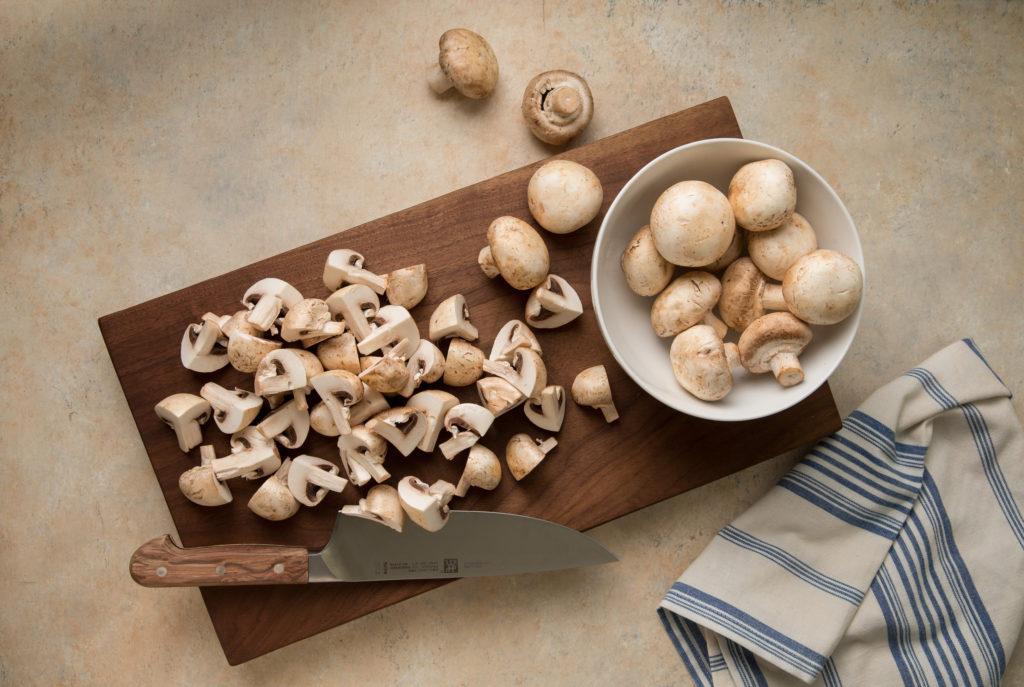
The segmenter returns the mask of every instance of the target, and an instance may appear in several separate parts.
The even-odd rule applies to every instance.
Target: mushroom
[[[263,406],[264,398],[252,392],[238,388],[230,390],[214,382],[208,382],[201,387],[199,395],[209,403],[213,411],[213,419],[218,428],[223,432],[229,434],[237,432],[251,424]]]
[[[281,521],[291,517],[299,510],[300,504],[289,488],[287,482],[287,477],[291,464],[291,458],[284,460],[276,472],[261,483],[259,487],[249,500],[247,505],[250,510],[258,516],[271,521]]]
[[[480,444],[476,444],[470,448],[466,463],[461,476],[455,488],[454,495],[463,498],[467,493],[470,487],[476,487],[490,491],[497,487],[501,479],[501,468],[499,459],[493,451]]]
[[[418,264],[390,272],[387,276],[387,286],[385,292],[385,297],[390,304],[397,305],[410,309],[420,303],[425,296],[428,286],[427,268],[425,264]]]
[[[205,445],[200,447],[202,463],[186,471],[179,476],[178,484],[181,492],[189,501],[202,506],[215,506],[224,505],[232,501],[232,495],[229,486],[223,481],[218,479],[211,464],[213,450],[212,446]]]
[[[367,429],[381,436],[397,449],[404,456],[408,456],[423,438],[427,428],[427,424],[424,412],[416,407],[400,406],[387,409],[365,422]]]
[[[456,294],[447,298],[436,307],[429,320],[429,340],[436,342],[446,338],[458,337],[467,341],[475,341],[478,337],[478,330],[470,321],[470,315],[468,305],[465,298],[462,294]]]
[[[655,299],[652,306],[650,318],[653,329],[658,336],[664,338],[671,337],[700,322],[712,325],[724,336],[727,328],[711,311],[721,296],[722,286],[718,279],[710,273],[698,270],[691,270],[676,277]]]
[[[154,409],[157,416],[174,431],[180,449],[186,453],[202,442],[202,432],[201,425],[208,421],[212,412],[211,405],[203,398],[194,394],[186,393],[176,393],[166,397],[156,404]]]
[[[405,363],[409,374],[409,378],[405,386],[399,393],[404,397],[409,398],[422,383],[432,383],[437,381],[442,377],[445,367],[445,359],[443,354],[437,346],[428,339],[421,339],[416,349]]]
[[[250,425],[231,435],[229,442],[233,453],[249,450],[254,447],[261,446],[267,448],[273,448],[275,443],[274,439],[266,436],[255,426]]]
[[[438,389],[428,389],[412,395],[406,402],[406,407],[418,409],[423,412],[426,429],[417,447],[424,452],[431,453],[434,449],[440,432],[443,427],[446,414],[453,407],[459,403],[459,399],[449,392]]]
[[[501,216],[492,221],[487,231],[488,244],[480,253],[478,261],[487,276],[492,278],[500,274],[509,285],[518,290],[532,289],[541,283],[548,274],[550,259],[547,247],[541,235],[527,222],[512,216]]]
[[[733,175],[728,188],[728,198],[737,224],[752,232],[764,231],[776,228],[789,218],[794,212],[796,204],[796,187],[793,172],[787,164],[778,159],[764,159],[745,164]]]
[[[520,347],[513,352],[511,362],[483,360],[483,372],[505,379],[526,398],[535,398],[547,384],[547,370],[542,358],[534,349]]]
[[[592,94],[586,81],[578,74],[564,70],[550,70],[537,75],[530,81],[525,90],[521,107],[523,116],[533,134],[543,142],[553,145],[564,145],[585,130],[592,118],[594,106]]]
[[[386,292],[387,284],[387,278],[372,272],[364,268],[364,257],[359,253],[350,249],[336,249],[329,253],[323,273],[323,284],[332,292],[339,290],[343,284],[359,284],[367,286],[380,296]]]
[[[357,341],[361,341],[372,332],[372,328],[370,322],[376,315],[380,307],[379,297],[372,289],[364,284],[349,284],[335,291],[325,300],[332,315],[342,317]]]
[[[789,267],[800,257],[818,248],[816,234],[808,221],[798,213],[794,212],[791,216],[775,229],[750,233],[747,243],[749,257],[760,270],[769,278],[781,281]]]
[[[480,405],[472,403],[460,403],[449,409],[445,416],[444,425],[452,437],[438,445],[445,459],[451,460],[459,453],[475,444],[490,428],[494,420],[494,416],[487,409]]]
[[[311,386],[317,393],[328,410],[335,427],[340,434],[345,434],[352,430],[349,423],[350,415],[350,408],[363,399],[363,384],[359,377],[353,373],[341,370],[328,370],[313,376],[310,380]]]
[[[497,59],[490,45],[482,36],[468,29],[458,28],[445,31],[439,39],[439,54],[436,64],[431,65],[427,78],[429,85],[437,94],[441,94],[454,87],[463,96],[473,99],[482,99],[487,97],[497,84],[499,72]]]
[[[663,290],[672,279],[675,266],[663,257],[656,249],[649,223],[637,231],[631,238],[620,259],[620,266],[624,273],[627,284],[634,293],[641,296],[654,296]]]
[[[566,280],[557,275],[549,274],[543,283],[537,286],[528,297],[525,308],[525,319],[528,324],[534,327],[548,329],[559,327],[571,322],[582,314],[583,310],[582,302],[575,290]]]
[[[450,341],[445,361],[445,366],[442,380],[445,385],[455,387],[463,387],[473,384],[481,377],[483,369],[484,355],[483,351],[472,344],[460,338],[455,338]]]
[[[755,374],[765,373],[771,370],[782,387],[791,387],[803,381],[804,374],[797,357],[812,339],[812,332],[809,326],[789,312],[774,312],[762,316],[750,324],[742,333],[737,343],[741,362],[744,368]]]
[[[564,418],[565,406],[565,389],[560,385],[550,385],[541,390],[537,397],[526,401],[524,408],[524,414],[534,425],[551,432],[556,432],[560,431]]]
[[[264,397],[285,392],[292,391],[301,408],[305,403],[305,391],[307,384],[306,366],[303,361],[301,354],[313,355],[305,351],[293,348],[283,348],[268,353],[260,362],[255,372],[254,381],[254,389],[257,394]],[[320,361],[313,356],[314,360]]]
[[[409,385],[411,376],[410,370],[404,357],[396,354],[394,350],[377,359],[363,358],[369,364],[358,376],[361,381],[371,388],[383,394],[391,394],[398,393]]]
[[[721,294],[718,304],[719,314],[727,326],[741,333],[753,321],[764,314],[765,310],[788,310],[780,285],[769,282],[749,257],[742,257],[733,262],[723,273],[721,283]]]
[[[517,433],[510,438],[506,446],[505,459],[511,474],[518,482],[531,472],[541,463],[548,453],[557,446],[557,441],[553,436],[544,440],[531,438],[527,433]]]
[[[563,159],[555,159],[541,165],[530,178],[527,190],[528,207],[532,215],[541,227],[555,234],[565,234],[573,232],[589,223],[597,216],[603,201],[603,189],[600,181],[592,170],[574,161]]]
[[[241,477],[247,480],[259,479],[275,472],[281,465],[280,455],[274,443],[256,443],[244,449],[233,451],[225,456],[212,458],[209,463],[218,479],[225,480]]]
[[[670,362],[676,380],[684,389],[699,399],[707,401],[716,401],[725,397],[731,391],[733,384],[732,369],[724,342],[710,325],[699,324],[691,327],[678,334],[673,340],[670,349]]]
[[[336,437],[340,435],[340,431],[332,418],[330,410],[325,402],[321,401],[312,406],[309,411],[310,423],[311,430],[323,436]]]
[[[723,271],[731,264],[742,255],[747,243],[747,238],[748,232],[741,227],[736,226],[732,240],[726,251],[716,260],[708,264],[698,267],[703,271],[709,272],[717,275]]]
[[[251,374],[255,372],[259,364],[267,354],[282,347],[282,342],[262,337],[237,328],[230,334],[227,347],[228,359],[232,367],[240,372]]]
[[[526,396],[518,389],[505,379],[497,376],[484,376],[476,382],[476,388],[482,404],[493,416],[497,417],[520,405],[526,400]]]
[[[698,267],[715,261],[724,254],[732,242],[735,231],[735,221],[728,198],[712,185],[698,180],[689,180],[676,183],[661,193],[654,205],[650,217],[650,227],[656,248],[665,259],[674,264],[687,267]]]
[[[291,342],[316,338],[334,336],[342,333],[345,328],[344,322],[334,320],[326,302],[317,298],[305,298],[298,302],[288,310],[282,321],[279,334],[284,341]]]
[[[245,320],[261,332],[269,330],[282,312],[286,311],[302,300],[302,295],[294,286],[278,278],[265,278],[256,282],[246,290],[241,302],[249,311]]]
[[[418,326],[408,310],[402,306],[394,305],[381,306],[370,323],[372,330],[358,342],[357,349],[361,355],[369,355],[380,350],[387,352],[404,340],[404,344],[396,353],[403,358],[411,354],[419,344],[420,339]]]
[[[429,485],[413,475],[408,475],[398,482],[397,490],[402,508],[407,516],[416,524],[426,530],[431,532],[440,530],[447,522],[450,512],[448,505],[454,493],[455,486],[450,483],[442,480],[436,481],[433,485]]]
[[[857,308],[861,300],[863,288],[863,278],[861,270],[856,261],[846,254],[831,249],[817,249],[797,259],[787,271],[782,282],[782,293],[790,312],[809,324],[829,325],[838,323],[850,316]]]
[[[387,409],[389,406],[387,399],[379,392],[363,382],[363,391],[362,400],[350,407],[349,412],[349,422],[353,426],[364,422],[370,418]]]
[[[619,416],[614,404],[609,381],[605,367],[601,365],[597,365],[585,369],[578,373],[574,379],[571,389],[572,398],[578,405],[596,408],[601,411],[606,421],[610,423],[617,420]]]
[[[315,352],[325,370],[343,370],[355,373],[360,372],[359,357],[356,340],[354,334],[348,330],[340,334],[317,344]]]
[[[310,425],[309,412],[298,405],[297,401],[293,399],[282,404],[265,417],[256,427],[263,436],[269,439],[273,439],[287,448],[297,448],[303,444],[308,435]]]
[[[343,506],[340,512],[347,515],[369,519],[387,526],[398,532],[402,532],[404,521],[404,511],[396,488],[385,484],[378,484],[369,489],[365,498],[360,498],[358,504],[348,504]]]
[[[358,425],[351,428],[349,433],[341,436],[338,441],[339,452],[342,465],[350,481],[357,486],[362,486],[372,479],[379,483],[390,478],[390,474],[383,466],[387,453],[388,443],[384,437],[371,430],[366,425]]]
[[[542,348],[536,336],[524,322],[515,319],[507,322],[503,325],[496,335],[488,358],[493,361],[511,361],[514,350],[520,347],[528,347],[542,355]]]
[[[323,501],[328,491],[341,492],[348,484],[347,480],[339,475],[340,468],[329,461],[315,456],[303,454],[294,458],[287,474],[287,482],[289,489],[298,502],[309,507],[314,507]]]
[[[228,365],[229,361],[226,347],[227,340],[216,317],[207,312],[200,323],[193,323],[188,326],[182,338],[180,350],[180,356],[183,366],[187,369],[198,372],[207,373],[214,372]]]

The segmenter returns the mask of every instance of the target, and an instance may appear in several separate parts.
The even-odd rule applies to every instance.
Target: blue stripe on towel
[[[875,448],[883,456],[897,465],[913,471],[920,469],[927,447],[904,443],[896,441],[894,430],[883,423],[860,410],[856,410],[847,417],[843,424],[843,430],[856,435]]]
[[[706,643],[700,630],[695,624],[663,608],[658,607],[657,612],[665,629],[684,664],[685,668],[697,687],[712,687],[713,683],[711,672],[713,668],[708,659],[708,652]]]
[[[726,646],[733,660],[733,664],[738,672],[743,687],[768,687],[766,679],[753,653],[732,641],[727,641]]]
[[[888,539],[894,538],[901,527],[903,521],[867,507],[855,501],[845,494],[828,486],[804,472],[798,466],[779,481],[778,486],[788,490],[843,521]]]
[[[831,577],[820,572],[783,549],[756,537],[732,525],[728,525],[719,532],[718,536],[735,545],[764,557],[810,585],[855,606],[859,606],[863,597],[862,591],[853,586]]]
[[[984,473],[997,503],[1016,539],[1019,545],[1024,549],[1024,520],[1019,505],[1014,498],[999,464],[996,450],[990,432],[982,414],[974,404],[965,404],[962,409],[972,433]]]

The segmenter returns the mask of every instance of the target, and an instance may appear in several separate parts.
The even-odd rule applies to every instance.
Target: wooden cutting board
[[[599,363],[607,367],[621,420],[607,425],[599,412],[569,403],[558,446],[536,470],[517,484],[507,472],[495,492],[474,491],[451,505],[459,509],[483,509],[541,517],[582,531],[742,469],[836,431],[842,425],[827,384],[795,407],[771,417],[740,423],[717,423],[680,415],[647,396],[620,369],[604,344],[591,305],[589,286],[590,255],[603,214],[626,181],[648,161],[673,148],[702,138],[742,136],[728,99],[720,98],[560,154],[589,167],[601,178],[605,193],[603,211],[591,224],[568,236],[545,235],[551,254],[551,270],[574,284],[585,306],[584,315],[560,330],[538,330],[551,383],[570,385],[577,371]],[[191,373],[180,365],[179,346],[184,330],[208,311],[227,315],[239,309],[242,295],[257,279],[274,276],[292,283],[307,297],[327,297],[321,274],[329,251],[348,247],[365,255],[367,268],[382,273],[425,261],[429,272],[428,297],[412,311],[425,335],[430,313],[441,300],[457,292],[465,295],[485,353],[503,322],[523,316],[524,296],[499,280],[489,281],[475,265],[490,220],[505,214],[531,220],[525,199],[527,182],[541,161],[99,319],[99,326],[181,541],[186,546],[232,543],[274,543],[320,548],[326,543],[338,508],[360,498],[355,486],[284,522],[272,523],[254,516],[245,506],[257,484],[233,480],[234,502],[219,508],[202,508],[187,501],[177,488],[178,475],[198,463],[198,448],[187,455],[179,450],[172,431],[156,417],[152,407],[171,392],[197,392],[205,380],[252,389],[250,377],[228,369],[212,374]],[[439,580],[288,587],[204,588],[201,592],[228,662],[235,665],[443,584]],[[412,473],[427,481],[459,479],[462,461],[416,452],[404,459],[392,448],[387,465],[395,480]],[[482,442],[500,455],[509,436],[518,430],[538,434],[518,411],[498,419]],[[300,451],[337,460],[335,441],[312,433]],[[228,452],[227,441],[210,422],[203,436],[222,455]],[[472,387],[457,394],[467,401],[476,401]]]

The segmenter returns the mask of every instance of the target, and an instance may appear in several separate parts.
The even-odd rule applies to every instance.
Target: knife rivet
[[[218,565],[215,569],[215,573],[218,575],[223,575],[226,573],[226,569],[224,565]]]
[[[282,563],[278,563],[273,566],[273,572],[276,574],[280,574],[284,572],[284,566]]]
[[[166,567],[162,566],[158,566],[155,571],[158,577],[162,577],[166,576],[167,572],[167,571]]]

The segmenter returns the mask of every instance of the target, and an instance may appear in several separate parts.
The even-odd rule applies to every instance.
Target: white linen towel
[[[843,422],[843,429],[817,443],[805,458],[761,499],[718,534],[672,586],[657,610],[694,683],[704,686],[747,685],[998,685],[1024,621],[1024,432],[1009,400],[1010,393],[969,339],[952,344],[873,394]]]

